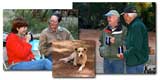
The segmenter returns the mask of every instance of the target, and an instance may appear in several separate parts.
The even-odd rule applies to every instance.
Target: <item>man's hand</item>
[[[119,53],[121,54],[117,54],[117,56],[119,59],[123,59],[124,58],[123,53]]]

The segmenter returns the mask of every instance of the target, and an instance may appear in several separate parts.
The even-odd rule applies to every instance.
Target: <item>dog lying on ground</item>
[[[82,71],[83,67],[84,68],[87,61],[87,53],[86,55],[87,49],[85,48],[81,47],[79,48],[75,48],[75,51],[68,57],[60,59],[59,61],[64,61],[66,63],[71,60],[73,59],[73,65],[76,66],[78,65],[76,64],[80,64],[81,65],[78,70],[78,71]]]

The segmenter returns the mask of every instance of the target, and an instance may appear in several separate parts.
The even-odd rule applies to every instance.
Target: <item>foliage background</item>
[[[108,2],[104,3],[100,2],[101,3],[87,2],[84,3],[80,2],[76,2],[74,3],[73,4],[73,9],[78,9],[79,11],[79,26],[80,28],[91,29],[102,29],[107,25],[107,21],[105,19],[104,14],[108,12],[109,10],[114,9],[118,11],[120,13],[122,13],[124,8],[127,6],[135,6],[138,12],[139,17],[141,18],[147,27],[148,31],[156,31],[156,3],[154,2],[150,3],[152,2],[123,2],[107,3]],[[124,25],[125,24],[123,19],[121,15],[121,21]]]
[[[3,25],[4,23],[3,27],[3,31],[6,32],[10,32],[12,24],[11,26],[11,24],[12,20],[16,17],[20,17],[19,16],[23,17],[27,20],[29,24],[29,28],[28,31],[30,31],[34,34],[38,34],[42,32],[41,31],[45,28],[48,27],[48,20],[53,13],[58,12],[62,15],[62,21],[60,22],[60,26],[62,26],[68,29],[71,33],[75,39],[78,39],[78,10],[58,10],[54,9],[56,10],[38,9],[4,9],[3,12],[3,22],[4,20]]]

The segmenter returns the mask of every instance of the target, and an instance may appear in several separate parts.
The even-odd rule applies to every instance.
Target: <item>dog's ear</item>
[[[75,51],[79,50],[77,49],[79,48],[75,48]]]
[[[45,46],[50,47],[52,46],[52,45],[51,41],[50,43],[49,43]]]
[[[84,51],[87,51],[87,48],[84,48]]]

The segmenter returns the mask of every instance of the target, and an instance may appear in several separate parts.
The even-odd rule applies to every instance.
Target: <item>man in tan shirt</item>
[[[49,26],[41,32],[40,37],[40,46],[39,44],[40,53],[42,54],[47,58],[52,61],[52,54],[51,56],[52,50],[49,48],[51,47],[50,44],[53,40],[74,40],[74,39],[71,34],[66,28],[59,26],[59,24],[61,20],[61,16],[59,14],[56,14],[52,15],[49,21]]]

